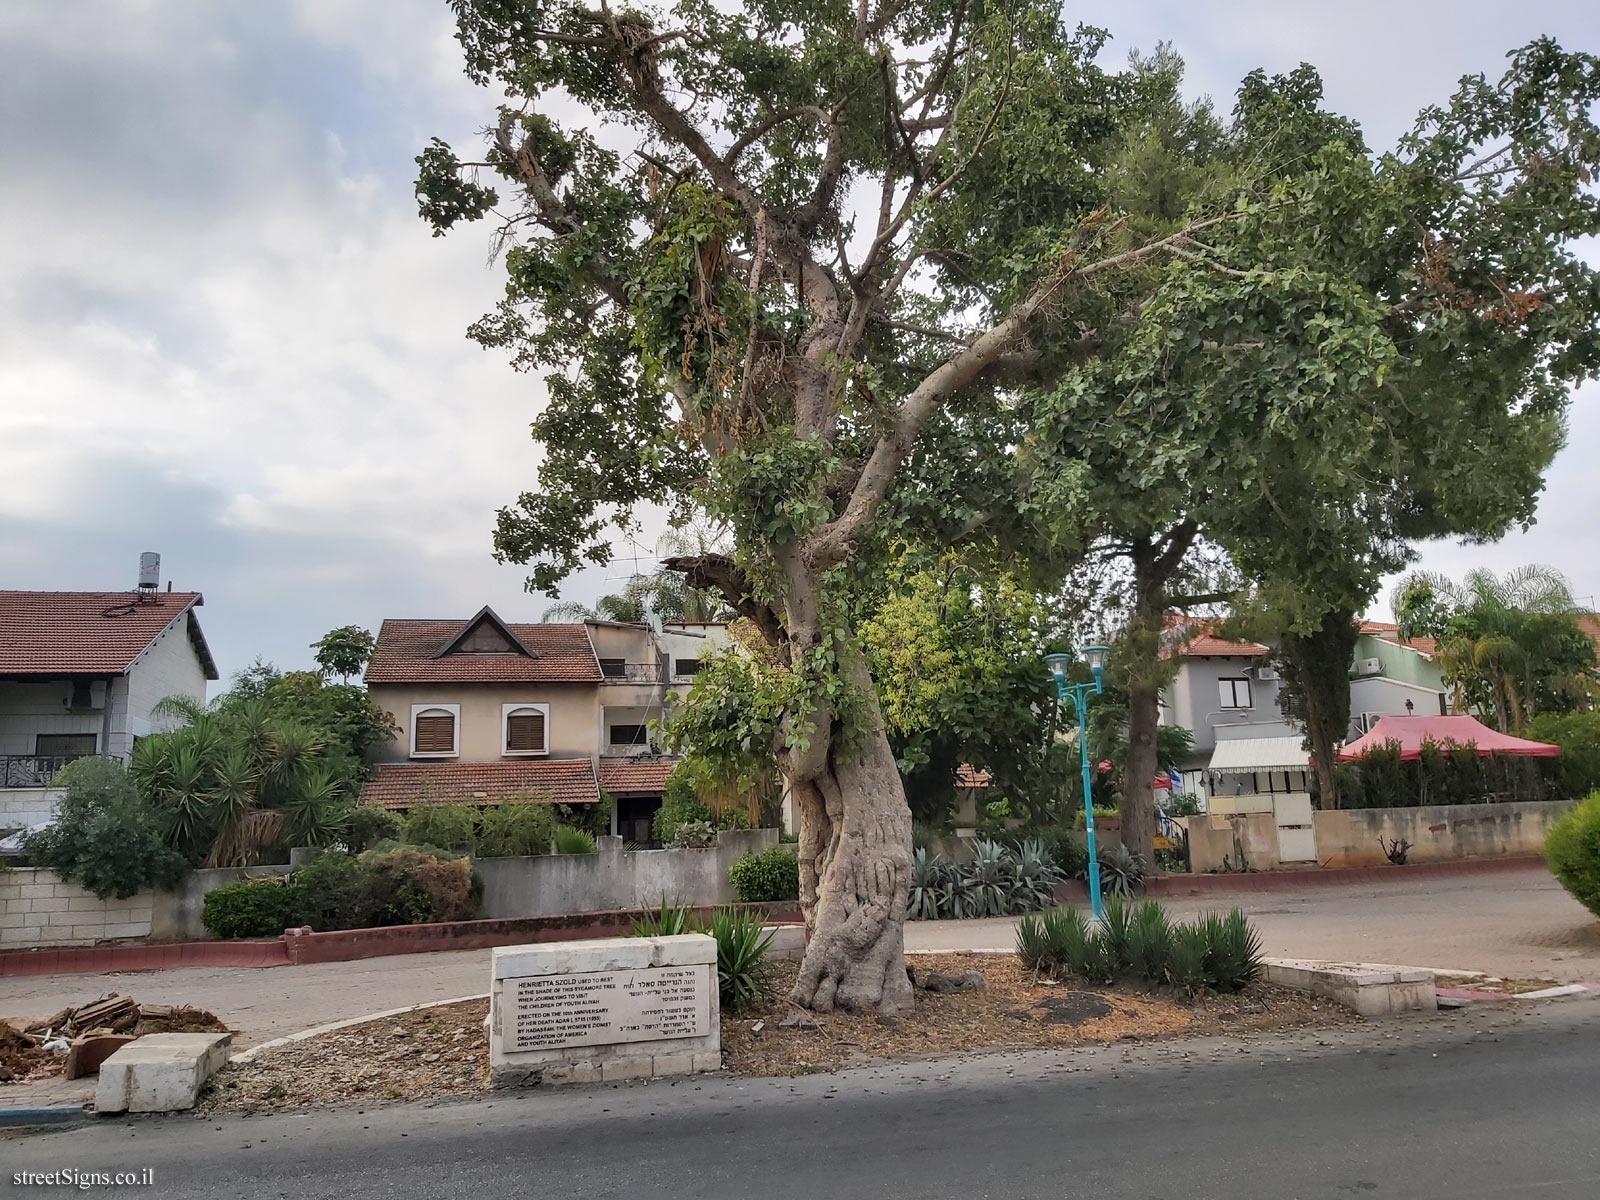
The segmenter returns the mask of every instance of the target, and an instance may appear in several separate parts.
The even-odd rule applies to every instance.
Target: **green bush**
[[[57,816],[48,827],[24,836],[21,847],[35,865],[49,869],[62,879],[76,883],[102,900],[112,897],[123,899],[149,888],[175,888],[189,874],[189,865],[182,855],[167,846],[157,818],[143,802],[133,781],[119,763],[104,757],[87,757],[70,762],[55,775],[54,784],[66,789]]]
[[[558,826],[554,833],[554,849],[556,854],[585,854],[594,852],[596,847],[595,838],[588,832],[568,826]]]
[[[797,855],[793,849],[779,844],[758,853],[752,852],[744,855],[729,868],[730,883],[738,899],[745,903],[788,901],[797,900],[799,896],[799,879]]]
[[[464,804],[422,805],[412,809],[404,819],[405,841],[415,845],[436,846],[463,852],[470,852],[475,848],[477,824],[480,814],[477,808]]]
[[[1559,818],[1549,829],[1545,843],[1545,855],[1550,871],[1570,894],[1594,914],[1600,917],[1600,791],[1595,791]]]
[[[393,812],[378,807],[362,805],[351,810],[345,818],[340,839],[346,851],[352,854],[358,854],[385,840],[398,840],[403,836],[404,826],[400,818]]]
[[[1600,710],[1582,713],[1540,716],[1531,721],[1521,733],[1530,739],[1560,745],[1563,753],[1555,760],[1545,760],[1550,776],[1551,799],[1580,800],[1600,788]]]
[[[280,876],[266,879],[242,881],[210,890],[203,899],[202,919],[208,929],[222,938],[269,937],[302,923],[297,918],[294,890]]]
[[[680,825],[696,821],[710,823],[712,816],[709,807],[697,797],[691,780],[676,766],[668,775],[664,783],[662,804],[652,818],[652,836],[654,841],[664,846],[674,845],[674,834]]]
[[[724,1010],[737,1012],[756,1002],[771,998],[771,984],[766,956],[774,934],[765,928],[763,915],[746,909],[722,908],[713,913],[710,932],[717,942],[719,997]]]
[[[357,857],[330,851],[284,877],[240,882],[212,890],[204,898],[202,916],[205,925],[220,937],[261,937],[278,935],[286,928],[308,925],[317,931],[471,919],[477,912],[482,889],[467,858],[410,845],[380,846]]]
[[[555,817],[549,805],[536,802],[505,803],[485,809],[480,819],[475,852],[478,857],[536,856],[550,853],[556,827]]]

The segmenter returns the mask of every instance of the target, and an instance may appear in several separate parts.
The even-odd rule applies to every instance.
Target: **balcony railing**
[[[656,663],[620,663],[613,660],[601,660],[601,666],[604,683],[659,684],[665,679],[661,666]]]
[[[69,762],[82,757],[93,757],[93,755],[69,754],[65,755],[0,755],[0,788],[32,788],[46,786],[57,771]]]

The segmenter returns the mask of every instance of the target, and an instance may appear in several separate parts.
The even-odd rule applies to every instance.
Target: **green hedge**
[[[1600,791],[1596,791],[1567,812],[1552,825],[1546,836],[1545,853],[1550,870],[1571,895],[1596,915],[1600,917]]]
[[[781,844],[758,853],[750,852],[741,857],[729,870],[730,882],[738,899],[745,903],[797,900],[799,895],[798,858],[793,848]]]
[[[1402,762],[1398,742],[1374,747],[1355,762],[1337,767],[1340,808],[1392,808],[1516,801],[1535,801],[1556,798],[1554,784],[1561,760],[1499,754],[1480,756],[1474,746],[1423,744],[1420,759]]]
[[[467,859],[422,847],[384,844],[357,857],[331,851],[286,876],[244,881],[212,890],[205,897],[202,914],[205,925],[220,937],[271,937],[289,928],[305,925],[322,931],[470,919],[478,914],[482,888]]]
[[[1550,772],[1551,799],[1579,801],[1600,788],[1600,710],[1583,713],[1539,716],[1530,722],[1519,734],[1534,740],[1560,745],[1563,751],[1557,759],[1547,761]]]

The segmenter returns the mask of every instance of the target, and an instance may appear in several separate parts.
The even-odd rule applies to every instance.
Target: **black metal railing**
[[[79,758],[94,756],[81,754],[59,755],[0,755],[0,788],[29,788],[46,786],[57,771],[69,762]]]

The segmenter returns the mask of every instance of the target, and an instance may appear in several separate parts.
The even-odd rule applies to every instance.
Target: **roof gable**
[[[603,677],[593,647],[583,624],[508,624],[495,617],[491,624],[483,621],[487,608],[472,618],[443,620],[385,619],[380,626],[372,657],[364,675],[368,685],[414,683],[598,683]],[[445,652],[476,628],[517,649]]]
[[[519,654],[528,658],[537,657],[524,641],[486,604],[475,616],[467,621],[456,636],[442,646],[436,657],[443,657],[454,654]]]

